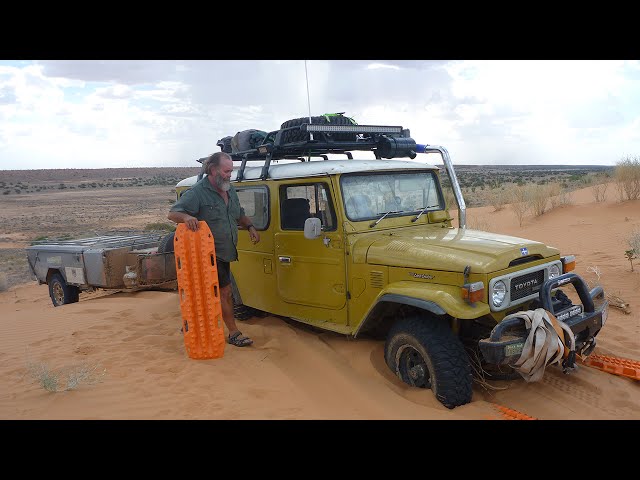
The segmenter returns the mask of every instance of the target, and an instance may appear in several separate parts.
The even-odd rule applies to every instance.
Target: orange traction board
[[[174,236],[174,251],[185,347],[189,357],[195,359],[206,359],[221,358],[224,352],[225,341],[214,240],[211,232],[205,221],[199,221],[198,231],[190,231],[184,223],[179,223]]]
[[[640,380],[640,362],[638,361],[604,355],[592,354],[582,361],[585,365],[610,373],[621,376],[624,376],[636,380]]]

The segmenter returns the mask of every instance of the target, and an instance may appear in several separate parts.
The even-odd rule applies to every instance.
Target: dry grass
[[[33,362],[29,361],[27,364],[27,374],[32,382],[37,384],[47,391],[55,393],[73,390],[82,384],[88,385],[92,385],[100,382],[106,374],[106,369],[102,369],[97,365],[91,365],[84,363],[80,365],[64,367],[57,370],[51,370],[47,364],[40,362]]]
[[[605,291],[605,297],[611,307],[617,308],[626,314],[631,314],[630,304],[624,300],[619,296],[608,292],[601,284],[600,280],[602,275],[598,266],[589,266],[587,269],[587,273],[593,274],[596,278],[596,280],[591,282],[586,281],[590,290],[596,286],[602,286]]]

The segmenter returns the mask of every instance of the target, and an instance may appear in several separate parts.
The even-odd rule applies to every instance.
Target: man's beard
[[[229,190],[231,186],[230,181],[225,181],[221,176],[217,174],[215,177],[215,181],[217,186],[220,190],[225,191],[225,192]]]

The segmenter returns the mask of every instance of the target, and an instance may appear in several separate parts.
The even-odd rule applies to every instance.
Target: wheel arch
[[[48,285],[50,281],[52,276],[57,273],[61,275],[64,281],[66,282],[67,280],[62,270],[57,268],[54,268],[50,267],[47,272],[46,278],[46,282]]]
[[[387,293],[380,296],[374,306],[370,309],[365,318],[360,324],[352,336],[356,337],[362,333],[368,333],[377,336],[384,336],[395,322],[402,318],[418,315],[439,318],[448,320],[451,318],[444,309],[436,302],[404,295],[392,293]]]

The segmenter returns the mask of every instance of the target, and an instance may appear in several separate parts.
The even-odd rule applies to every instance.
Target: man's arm
[[[243,228],[248,230],[249,235],[251,240],[254,244],[260,241],[260,237],[258,232],[251,222],[250,218],[245,215],[238,218],[238,225]]]
[[[197,219],[191,215],[185,212],[170,211],[166,218],[176,223],[185,223],[190,230],[195,231],[199,228],[199,223]]]

